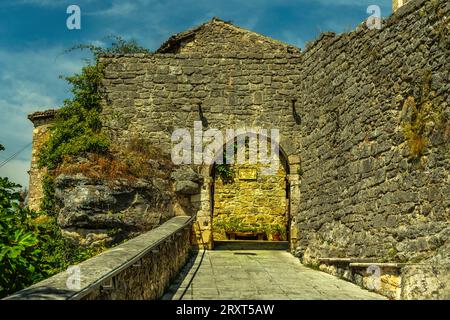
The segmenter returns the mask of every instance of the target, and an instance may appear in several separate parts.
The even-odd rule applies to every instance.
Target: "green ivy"
[[[108,139],[101,131],[102,124],[100,119],[102,98],[99,92],[100,83],[103,75],[103,65],[98,64],[85,66],[80,74],[64,78],[72,85],[72,92],[75,98],[65,100],[64,105],[58,112],[54,125],[52,126],[51,133],[49,140],[42,148],[39,155],[39,166],[46,167],[51,170],[57,168],[63,161],[65,156],[73,156],[89,152],[103,154],[107,153],[110,144]]]
[[[55,201],[55,193],[54,178],[49,174],[45,174],[42,181],[43,191],[43,195],[44,195],[40,208],[43,212],[45,212],[50,215],[54,215]]]
[[[221,164],[216,163],[215,166],[215,170],[217,175],[225,182],[231,182],[233,179],[234,175],[234,171],[231,165],[227,163],[227,157],[226,150],[223,150],[223,163]],[[236,154],[237,149],[237,145],[235,142],[234,147],[234,153]]]
[[[54,125],[52,126],[50,138],[41,151],[39,157],[39,165],[52,170],[58,167],[63,161],[65,156],[74,156],[86,153],[106,154],[109,151],[110,141],[102,131],[101,115],[102,107],[101,82],[103,78],[105,65],[99,62],[99,58],[105,54],[149,53],[150,51],[138,45],[135,40],[127,41],[120,37],[114,36],[107,37],[113,40],[110,47],[105,48],[92,45],[79,45],[67,50],[69,52],[78,49],[87,49],[93,54],[94,62],[90,62],[82,69],[81,73],[66,77],[63,77],[72,87],[73,98],[65,100],[63,106],[58,111]]]
[[[216,172],[219,177],[224,181],[230,181],[233,179],[234,173],[234,172],[230,165],[226,164],[216,164],[215,167]]]

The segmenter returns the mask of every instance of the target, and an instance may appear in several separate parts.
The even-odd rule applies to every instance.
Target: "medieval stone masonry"
[[[240,28],[216,18],[194,29],[173,36],[153,54],[103,56],[99,62],[105,63],[103,117],[104,129],[116,144],[125,145],[134,139],[143,138],[169,156],[173,146],[171,135],[177,127],[193,131],[194,121],[202,121],[204,131],[214,127],[220,130],[243,128],[279,129],[282,159],[286,163],[274,180],[237,179],[238,187],[217,180],[210,165],[187,165],[176,168],[180,173],[171,177],[175,184],[190,181],[193,186],[188,192],[178,191],[175,206],[165,214],[197,214],[196,234],[198,242],[212,248],[214,244],[214,218],[230,211],[251,215],[249,203],[257,207],[257,197],[261,197],[261,213],[281,208],[280,217],[284,212],[290,251],[304,262],[367,287],[366,263],[377,262],[383,270],[381,293],[392,298],[428,298],[449,297],[450,236],[449,219],[450,197],[449,159],[450,49],[449,26],[450,3],[445,0],[410,0],[402,6],[377,29],[369,30],[363,23],[353,31],[341,34],[324,33],[302,52],[297,48]],[[36,192],[38,175],[32,171],[30,192]],[[39,195],[33,195],[31,202],[38,201]],[[426,141],[420,149],[417,140]],[[271,192],[263,191],[272,183]],[[39,141],[40,130],[34,138]],[[394,9],[400,5],[394,0]]]

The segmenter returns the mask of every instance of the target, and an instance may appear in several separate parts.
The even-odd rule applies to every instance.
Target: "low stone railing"
[[[434,265],[422,263],[393,263],[379,262],[375,259],[355,258],[318,258],[320,270],[354,283],[362,287],[373,291],[392,299],[398,300],[423,299],[450,299],[450,265]]]
[[[186,262],[188,258],[190,246],[190,239],[193,217],[175,217],[158,227],[150,231],[113,248],[49,278],[5,298],[7,300],[80,300],[109,299],[146,300],[161,298],[170,282],[179,272]]]

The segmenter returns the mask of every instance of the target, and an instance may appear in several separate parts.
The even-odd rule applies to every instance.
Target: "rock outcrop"
[[[118,242],[154,228],[173,216],[172,203],[173,199],[169,182],[156,178],[151,181],[142,179],[132,181],[125,179],[103,180],[88,178],[81,174],[71,175],[61,174],[55,180],[56,198],[59,204],[58,223],[62,229],[65,236],[71,238],[81,245],[109,244]]]
[[[171,178],[174,182],[174,191],[179,195],[185,196],[197,194],[199,193],[203,181],[203,177],[197,173],[190,167],[183,167],[176,170],[171,174]]]

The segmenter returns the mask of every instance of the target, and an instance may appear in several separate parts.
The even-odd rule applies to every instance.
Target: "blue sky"
[[[306,41],[314,40],[320,33],[326,31],[343,32],[351,30],[368,17],[366,10],[369,5],[379,5],[383,16],[391,15],[391,0],[200,0],[32,0],[0,0],[0,142],[8,149],[0,154],[0,162],[32,141],[32,124],[26,119],[29,113],[59,106],[65,98],[70,97],[69,88],[64,81],[59,79],[59,75],[70,75],[80,70],[86,53],[76,53],[64,54],[64,50],[81,43],[103,44],[107,35],[119,35],[127,39],[134,39],[144,46],[154,51],[171,35],[200,24],[216,16],[240,26],[302,48]],[[18,156],[0,169],[0,176],[6,176],[27,187],[31,153],[31,146]],[[75,4],[81,8],[81,30],[68,30],[66,26],[67,6]]]

